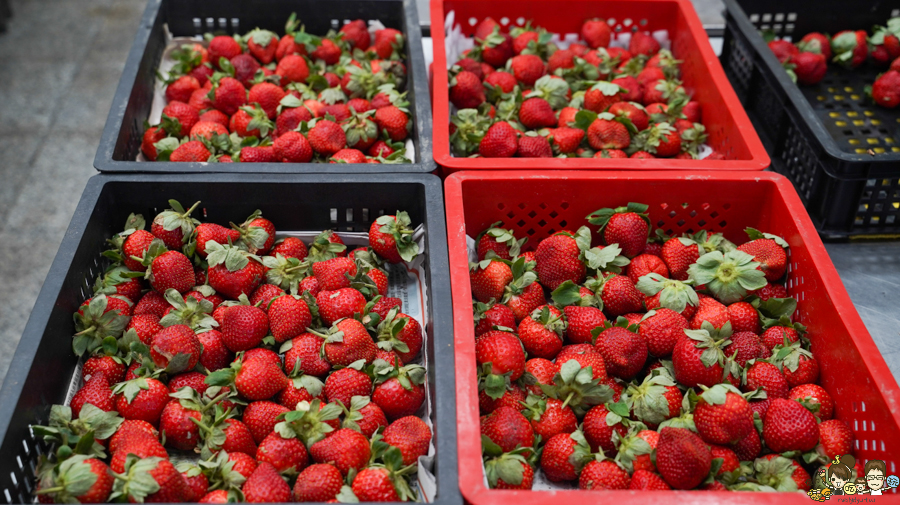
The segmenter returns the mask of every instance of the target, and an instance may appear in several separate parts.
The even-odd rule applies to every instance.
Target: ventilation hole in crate
[[[713,211],[710,215],[711,218],[715,218],[719,216],[719,213],[717,211]]]
[[[474,17],[470,17],[468,21],[468,22],[470,26],[474,26],[477,24],[478,20]]]
[[[706,221],[701,219],[698,223],[697,222],[698,226],[702,227],[706,225]]]
[[[550,217],[554,219],[559,215],[555,210],[549,213],[549,217]]]
[[[723,220],[724,221],[719,222],[719,226],[724,229],[727,225],[727,221]]]
[[[609,18],[607,21],[607,22],[610,26],[614,26],[616,23],[616,19],[614,18]]]
[[[521,203],[517,206],[522,210],[523,210],[528,206],[524,203]]]
[[[362,214],[362,218],[363,222],[369,222],[369,216],[368,218],[369,212],[367,208],[362,208],[364,209],[361,209]]]
[[[666,229],[665,232],[666,235],[673,235],[674,233],[674,231],[670,228],[668,229]]]
[[[18,481],[16,477],[15,472],[10,472],[10,477],[13,484],[13,485],[18,486]]]
[[[523,17],[518,17],[516,20],[516,24],[520,26],[522,26],[526,23],[526,19]]]
[[[864,401],[860,401],[859,404],[860,410],[861,412],[865,412],[866,410],[866,405]]]
[[[510,211],[511,212],[507,213],[507,216],[509,219],[513,219],[515,216],[514,212]]]
[[[723,209],[728,210],[730,209],[731,205],[729,203],[725,203],[724,205],[723,203]]]
[[[535,230],[532,228],[530,228],[526,233],[529,235],[533,235],[535,234]]]
[[[548,236],[552,235],[556,233],[556,229],[552,228],[548,230]]]
[[[506,26],[508,25],[510,21],[508,17],[502,17],[500,20],[501,25]]]
[[[691,235],[695,233],[695,232],[693,228],[689,228],[684,232]]]
[[[548,224],[547,223],[546,221],[542,219],[537,224],[541,227],[543,228],[544,227]]]
[[[22,444],[25,451],[26,455],[30,455],[30,448],[26,440],[22,440]]]
[[[569,208],[569,203],[564,201],[560,204],[560,207],[564,210]]]
[[[684,226],[685,224],[685,220],[681,219],[676,224],[680,227]]]
[[[567,225],[567,221],[565,220],[563,220],[558,224],[562,227],[566,227]]]
[[[330,222],[333,223],[337,223],[337,209],[335,208],[331,208],[330,211]]]
[[[859,432],[860,431],[867,431],[867,427],[865,421],[862,421]]]
[[[692,218],[697,216],[697,212],[695,211],[691,211],[689,214],[690,218],[691,216]]]
[[[517,226],[521,227],[525,225],[527,223],[523,220],[519,220],[517,223]],[[533,233],[534,232],[529,232],[529,234]]]
[[[657,228],[661,228],[665,225],[665,221],[663,220],[659,220],[657,223]]]
[[[675,218],[677,215],[678,214],[674,211],[672,211],[669,213],[669,217],[671,218]]]
[[[10,489],[4,489],[4,493],[6,500],[7,503],[13,503],[12,496],[9,490]]]
[[[345,212],[345,221],[349,223],[354,221],[353,220],[353,210],[352,208],[348,208]]]
[[[536,217],[537,213],[533,210],[526,214],[532,219]]]

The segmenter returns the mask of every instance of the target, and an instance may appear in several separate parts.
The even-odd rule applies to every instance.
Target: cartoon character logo
[[[856,459],[851,455],[842,455],[835,457],[829,466],[821,468],[817,471],[815,480],[817,489],[812,489],[806,493],[812,500],[820,502],[828,500],[833,496],[869,495],[874,496],[882,495],[885,490],[900,487],[900,477],[893,475],[886,475],[886,463],[881,460],[870,460],[864,465],[863,470],[859,476],[856,467]]]
[[[851,455],[845,455],[841,456],[836,456],[834,460],[827,470],[825,483],[831,490],[833,495],[856,494],[855,482],[851,482],[854,476],[853,469],[856,463],[855,458]],[[847,484],[851,484],[853,488],[853,493],[846,493]]]

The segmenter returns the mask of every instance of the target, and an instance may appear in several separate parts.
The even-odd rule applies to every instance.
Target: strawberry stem
[[[567,406],[570,400],[572,399],[575,392],[573,391],[571,391],[566,398],[566,399],[563,404],[562,403],[561,409],[565,409]]]

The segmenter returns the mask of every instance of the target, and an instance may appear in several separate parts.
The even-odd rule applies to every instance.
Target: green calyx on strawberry
[[[144,277],[152,282],[152,268],[151,268],[153,260],[168,251],[162,239],[154,238],[145,252],[142,257],[135,256],[131,256],[131,259],[140,262],[143,266],[147,267]]]
[[[386,351],[390,351],[394,350],[403,353],[409,353],[409,348],[407,343],[397,338],[397,336],[406,326],[409,322],[409,317],[406,316],[398,317],[399,312],[399,308],[395,307],[389,311],[384,320],[379,323],[376,329],[377,347]]]
[[[78,454],[90,457],[104,458],[106,454],[103,446],[95,440],[106,440],[116,432],[124,420],[115,411],[106,412],[87,402],[82,408],[77,419],[72,419],[72,412],[70,407],[61,405],[52,405],[50,412],[47,426],[31,425],[34,435],[58,447],[57,452],[58,460],[66,459],[67,455]]]
[[[698,244],[698,251],[701,256],[706,253],[715,251],[719,251],[725,253],[736,249],[736,245],[724,238],[724,234],[718,233],[709,234],[706,230],[702,230],[691,236],[680,237],[679,240],[683,245],[688,246]]]
[[[482,434],[482,445],[485,462],[485,473],[491,488],[495,488],[500,480],[511,486],[521,485],[524,475],[523,465],[530,465],[528,458],[534,456],[534,449],[521,447],[509,452],[504,453],[501,448],[488,437]]]
[[[401,367],[398,363],[392,367],[384,361],[383,364],[374,364],[371,368],[370,374],[373,378],[374,384],[378,385],[392,378],[396,378],[403,388],[409,391],[425,383],[426,378],[426,370],[423,366],[414,364],[405,365]]]
[[[662,69],[667,79],[674,79],[678,77],[679,65],[684,61],[676,59],[670,50],[666,49],[661,49],[657,54],[659,60],[658,67]]]
[[[748,226],[745,230],[750,240],[769,239],[774,241],[780,246],[785,249],[789,249],[789,244],[780,236],[768,233],[761,232],[758,230]]]
[[[216,453],[221,452],[221,447],[225,443],[227,438],[225,430],[228,426],[224,421],[234,418],[236,415],[232,408],[224,409],[220,401],[212,410],[198,422],[194,421],[200,429],[200,437],[202,441],[200,448],[201,466],[208,470],[204,465],[204,460],[208,463],[215,459]]]
[[[114,264],[107,269],[103,276],[99,276],[95,282],[93,291],[95,295],[101,294],[110,295],[114,295],[118,293],[117,286],[131,282],[131,279],[144,277],[144,273],[140,272],[134,272],[125,267],[120,264]]]
[[[693,345],[699,349],[704,349],[700,357],[701,362],[706,369],[716,364],[722,367],[724,372],[722,381],[729,375],[739,378],[742,371],[741,367],[732,359],[724,354],[724,350],[731,342],[732,328],[730,322],[726,322],[720,330],[707,321],[703,321],[700,330],[683,330],[686,336],[697,343]]]
[[[372,402],[368,396],[352,396],[349,406],[345,406],[339,401],[337,402],[341,408],[344,416],[341,426],[343,428],[349,428],[357,431],[361,431],[357,421],[363,420],[364,416],[360,411]]]
[[[693,159],[699,159],[699,154],[700,146],[706,143],[708,137],[705,126],[699,123],[694,123],[693,127],[686,130],[681,134],[682,144],[682,152],[685,152],[691,155]]]
[[[792,460],[782,456],[777,456],[770,459],[764,458],[757,458],[753,463],[753,467],[756,483],[764,490],[769,490],[779,492],[788,492],[798,490],[797,485],[792,476],[795,470],[794,464]]]
[[[796,372],[799,366],[801,356],[807,359],[813,358],[812,353],[802,347],[802,343],[799,340],[795,342],[785,342],[784,345],[776,345],[772,350],[772,356],[767,360],[775,365],[782,371],[787,370],[791,372]]]
[[[575,56],[574,61],[574,65],[570,68],[557,68],[553,73],[567,82],[568,86],[571,91],[583,91],[589,88],[592,83],[600,79],[601,75],[606,75],[610,73],[612,60],[601,61],[597,66],[587,62],[584,58]],[[603,50],[602,48],[597,50]]]
[[[568,96],[570,89],[568,82],[563,79],[554,78],[549,75],[544,75],[535,82],[534,87],[524,98],[532,98],[537,97],[542,98],[548,102],[553,110],[557,110],[567,106],[569,100]]]
[[[487,115],[481,113],[475,109],[463,109],[451,118],[451,122],[454,127],[450,137],[450,143],[455,153],[460,156],[469,156],[477,153],[481,142],[493,122]]]
[[[284,257],[280,252],[273,256],[266,256],[261,258],[261,262],[267,269],[266,273],[267,283],[277,286],[290,293],[295,295],[299,294],[299,282],[310,274],[309,263],[300,260],[292,257]]]
[[[72,340],[73,351],[79,356],[96,351],[100,347],[113,351],[105,353],[109,355],[115,354],[117,347],[117,338],[121,336],[130,319],[128,315],[122,315],[119,310],[113,310],[107,311],[108,299],[104,293],[93,297],[87,307],[81,310],[81,315],[77,311],[73,315],[76,332]],[[124,297],[119,297],[124,301]]]
[[[623,115],[615,115],[609,112],[605,112],[598,114],[590,110],[581,110],[575,114],[575,121],[573,127],[581,129],[586,133],[595,120],[600,119],[611,121],[616,121],[622,124],[627,128],[630,135],[635,139],[639,133],[637,128],[627,116]],[[634,140],[631,141],[633,146]],[[649,131],[644,129],[644,132]]]
[[[631,474],[634,470],[633,463],[639,456],[651,454],[653,449],[647,441],[637,435],[638,427],[634,425],[625,436],[621,436],[618,431],[613,430],[611,439],[618,452],[613,460]]]
[[[758,311],[763,330],[776,326],[791,328],[795,329],[802,337],[806,334],[806,326],[798,322],[792,322],[792,317],[797,307],[797,303],[796,299],[790,297],[786,298],[771,298],[764,301],[752,295],[746,300]]]
[[[93,470],[91,464],[87,461],[94,456],[77,454],[69,457],[57,465],[50,466],[49,460],[43,460],[38,472],[39,478],[39,488],[36,492],[37,495],[51,495],[51,503],[79,503],[78,497],[88,493],[97,481],[98,476]]]
[[[693,264],[688,269],[689,278],[697,285],[706,285],[707,289],[722,303],[727,305],[739,301],[745,297],[748,292],[760,289],[767,284],[765,273],[757,268],[760,264],[751,255],[738,250],[733,250],[726,253],[715,251],[704,254]]]
[[[205,456],[201,455],[201,459],[196,463],[200,468],[202,473],[207,476],[209,483],[209,490],[227,490],[229,502],[242,502],[244,498],[241,488],[246,479],[244,475],[234,469],[236,461],[229,460],[228,452],[219,450],[214,454],[210,454]],[[224,441],[224,432],[221,439]]]
[[[308,250],[307,262],[313,263],[335,258],[340,253],[346,251],[346,246],[342,243],[333,243],[330,239],[335,233],[331,230],[325,230],[314,238],[310,244]]]
[[[629,323],[628,319],[622,316],[618,316],[615,321],[605,320],[602,325],[591,330],[592,340],[592,344],[596,344],[597,337],[606,330],[615,327],[623,328],[636,334],[639,333],[640,328],[638,324]]]
[[[297,404],[296,409],[283,414],[283,420],[275,425],[275,432],[284,438],[298,438],[308,447],[323,438],[335,429],[325,422],[336,419],[343,413],[341,407],[335,403],[331,403],[323,405],[321,401],[314,398],[311,402],[303,401]]]
[[[560,310],[558,315],[553,315],[548,306],[544,306],[533,311],[529,316],[533,320],[541,324],[546,329],[556,334],[561,339],[563,338],[567,325],[563,312]]]
[[[597,233],[602,233],[612,217],[616,214],[635,214],[643,220],[650,226],[651,224],[648,212],[649,206],[641,203],[629,202],[626,207],[608,208],[600,209],[589,214],[586,218],[590,224],[598,226]]]
[[[376,434],[371,445],[371,456],[370,463],[365,469],[385,469],[389,480],[401,501],[415,501],[418,495],[411,489],[409,480],[417,471],[418,467],[416,463],[404,466],[402,453],[399,448],[392,446],[381,440],[381,434]],[[357,470],[351,467],[346,480],[352,483],[357,475]],[[337,496],[338,500],[347,503],[340,497],[348,497],[347,492],[355,498],[351,488],[345,491],[342,487],[342,493]]]
[[[505,293],[500,303],[506,303],[514,296],[521,295],[525,289],[537,280],[537,275],[533,270],[534,264],[526,261],[525,257],[519,257],[510,263],[513,279],[505,288]],[[493,259],[492,261],[505,261],[503,260]]]
[[[125,239],[132,234],[139,230],[144,230],[146,226],[146,222],[142,215],[132,213],[127,217],[123,230],[106,241],[113,247],[100,253],[108,259],[109,259],[116,265],[122,264],[125,259],[125,254],[122,249]]]
[[[659,293],[660,295],[659,301],[660,307],[667,308],[680,313],[689,305],[696,307],[699,306],[699,298],[696,292],[691,285],[692,281],[681,281],[665,278],[659,274],[654,272],[640,277],[635,287],[646,296],[653,296]],[[644,318],[650,317],[648,313]]]
[[[657,149],[671,134],[678,134],[674,127],[667,122],[660,122],[652,125],[648,128],[634,135],[631,143],[625,150],[629,155],[639,151],[644,151],[655,154],[657,153]]]
[[[511,230],[504,229],[499,227],[503,222],[497,221],[488,228],[480,233],[475,239],[476,244],[480,242],[483,236],[490,236],[496,243],[505,245],[508,249],[510,257],[515,258],[521,253],[521,247],[528,241],[527,237],[517,240]]]
[[[479,371],[478,383],[479,391],[483,391],[491,398],[496,400],[502,397],[511,386],[510,378],[512,371],[501,375],[492,373],[492,362],[482,363],[482,367]]]
[[[488,87],[488,94],[490,102],[487,101],[479,106],[477,110],[480,115],[484,117],[490,117],[491,109],[491,103],[496,103],[496,109],[493,122],[500,121],[505,121],[518,130],[525,130],[518,121],[520,109],[524,101],[524,97],[517,84],[510,92],[504,93],[498,88],[494,88]]]
[[[373,269],[383,269],[384,261],[377,253],[368,247],[364,250],[358,250],[353,253],[353,258],[357,265],[358,270],[365,272],[367,272]],[[388,271],[384,272],[388,275]]]
[[[570,280],[566,280],[551,292],[551,297],[555,305],[561,309],[567,306],[578,306],[585,307],[589,306],[596,307],[600,299],[594,295],[588,296],[582,296],[580,287]]]
[[[608,412],[606,419],[607,426],[611,427],[616,425],[621,424],[627,428],[638,431],[648,428],[642,422],[631,419],[630,416],[631,410],[629,400],[623,397],[617,402],[608,402],[604,404]]]
[[[592,407],[609,401],[612,397],[612,389],[605,384],[600,384],[600,379],[593,379],[593,372],[590,366],[582,368],[578,361],[572,359],[560,365],[560,370],[553,379],[553,385],[540,384],[541,390],[550,397],[563,401],[562,408],[569,405],[578,417],[582,417]]]
[[[622,250],[618,244],[613,244],[603,247],[600,246],[591,248],[591,230],[586,226],[582,226],[576,232],[574,237],[580,251],[580,259],[586,264],[588,268],[599,273],[621,273],[622,269],[630,263],[629,259],[621,254]],[[605,220],[601,226],[601,230],[609,218],[612,214]],[[593,214],[612,209],[605,209],[598,211]],[[592,224],[596,224],[592,220]]]
[[[206,246],[207,256],[207,261],[210,269],[222,263],[229,272],[236,272],[246,267],[251,259],[262,262],[262,258],[230,244],[223,245],[213,241],[209,241]],[[268,235],[264,230],[263,234]]]
[[[183,234],[183,240],[187,241],[196,226],[201,223],[190,215],[199,206],[200,201],[195,202],[187,211],[177,200],[172,199],[168,201],[171,208],[164,211],[157,216],[155,220],[161,219],[161,224],[165,231],[173,231],[177,229],[181,229]]]
[[[395,240],[397,251],[402,259],[407,263],[413,261],[419,253],[418,244],[413,240],[413,235],[415,231],[408,213],[404,211],[397,211],[395,216],[385,215],[376,219],[375,223],[380,225],[378,232],[392,236]]]
[[[181,324],[188,326],[196,332],[202,330],[207,330],[220,326],[211,315],[214,308],[212,302],[206,299],[198,300],[191,295],[186,301],[178,291],[170,288],[165,292],[165,298],[169,302],[173,309],[160,320],[159,324],[164,327]],[[208,289],[215,293],[210,286],[198,286],[198,290],[202,289],[204,290]]]
[[[133,454],[129,454],[126,459],[125,470],[122,474],[115,474],[115,480],[109,500],[115,502],[119,497],[126,501],[143,502],[145,498],[160,490],[160,486],[151,474],[151,471],[155,470],[160,462],[165,460],[159,457],[140,458]]]
[[[374,141],[378,135],[378,128],[375,122],[370,118],[374,115],[374,111],[370,111],[359,113],[354,111],[350,118],[342,126],[345,132],[348,146],[356,146],[357,144],[366,143],[370,140]]]
[[[664,396],[668,388],[676,385],[670,373],[664,368],[657,368],[645,377],[640,384],[630,384],[625,392],[632,405],[633,414],[638,419],[646,423],[658,425],[668,418],[670,413],[669,402]]]
[[[258,208],[239,226],[231,223],[232,228],[240,232],[240,240],[251,250],[262,250],[265,246],[266,242],[270,239],[269,234],[263,227],[251,225],[255,220],[262,217],[262,213]],[[264,117],[266,112],[260,110]]]

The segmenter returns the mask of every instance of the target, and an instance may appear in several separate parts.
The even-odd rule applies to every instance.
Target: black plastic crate
[[[273,0],[259,1],[237,0],[149,0],[114,97],[93,166],[101,172],[230,172],[253,173],[383,173],[387,172],[428,173],[437,169],[432,154],[432,120],[426,68],[415,0]],[[156,73],[166,46],[165,27],[175,37],[192,37],[206,32],[243,33],[258,27],[283,35],[285,22],[295,12],[310,34],[323,35],[330,29],[338,30],[346,21],[357,19],[381,21],[385,26],[403,31],[406,39],[407,88],[410,114],[413,125],[411,137],[415,146],[415,155],[410,164],[392,165],[370,164],[326,164],[254,163],[226,164],[158,162],[136,162],[145,125],[151,109]]]
[[[726,24],[721,60],[726,72],[772,159],[772,169],[788,177],[798,190],[817,228],[824,238],[835,239],[857,236],[900,235],[900,111],[881,108],[867,101],[863,89],[882,71],[868,64],[850,72],[830,65],[827,77],[818,85],[800,87],[794,84],[760,35],[759,30],[771,30],[780,37],[791,37],[795,42],[813,30],[833,35],[842,30],[868,30],[900,14],[900,3],[879,0],[851,3],[833,0],[822,2],[759,0],[724,0]]]
[[[119,231],[130,212],[139,212],[149,219],[165,208],[167,200],[201,201],[202,215],[214,222],[239,221],[258,208],[282,230],[305,230],[366,231],[377,216],[405,209],[413,222],[425,224],[425,259],[428,319],[426,352],[434,438],[437,491],[435,504],[462,505],[458,485],[452,315],[446,231],[441,181],[431,174],[307,174],[287,176],[280,174],[147,174],[139,175],[96,175],[89,181],[39,295],[0,392],[0,503],[33,503],[34,471],[41,454],[48,450],[43,441],[36,438],[28,425],[46,424],[51,404],[63,404],[80,360],[71,351],[72,315],[83,301],[91,296],[94,280],[106,267],[99,253],[107,247],[103,241]]]

